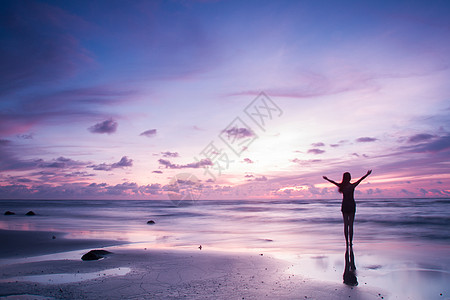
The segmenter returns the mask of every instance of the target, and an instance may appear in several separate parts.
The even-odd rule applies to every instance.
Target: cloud
[[[259,177],[255,177],[255,181],[267,181],[267,180],[266,176],[263,176]]]
[[[241,139],[246,137],[250,137],[254,136],[254,133],[250,130],[246,128],[244,128],[232,127],[232,128],[225,130],[222,131],[222,132],[227,134],[229,138],[230,137],[233,136],[237,138],[237,139]]]
[[[128,158],[127,156],[123,156],[119,162],[111,164],[112,168],[115,168],[128,167],[133,165],[133,160]]]
[[[154,170],[156,171],[152,171],[152,173],[162,174],[163,172],[159,170]]]
[[[404,149],[408,152],[415,153],[421,153],[428,152],[435,153],[447,150],[450,150],[450,135],[445,135],[447,136],[442,136],[435,139],[434,140],[427,143],[422,143],[417,145],[405,147],[400,148]],[[428,140],[430,139],[425,139]]]
[[[0,185],[0,199],[10,199],[14,198],[18,199],[26,197],[30,198],[65,199],[90,199],[95,198],[102,199],[109,199],[116,196],[120,199],[124,199],[124,197],[141,199],[143,197],[154,196],[161,197],[166,188],[157,183],[143,185],[139,185],[134,182],[126,182],[114,185],[110,185],[106,183],[89,183],[71,182],[54,185],[46,183],[44,184],[37,184],[27,180],[23,180],[24,183],[17,183],[6,185]]]
[[[25,134],[17,135],[18,138],[23,139],[33,139],[34,134],[32,133],[28,134]]]
[[[171,157],[176,158],[174,157],[179,157],[179,153],[178,152],[174,152],[166,151],[167,152],[162,152],[160,153],[164,156],[162,157]]]
[[[110,164],[103,163],[98,165],[90,165],[89,167],[95,170],[109,171],[113,169],[118,168],[131,167],[133,164],[133,160],[128,158],[127,156],[123,156],[120,161],[116,163]]]
[[[63,175],[66,177],[91,177],[95,176],[95,174],[89,173],[85,171],[76,171],[78,172],[74,172],[67,174]]]
[[[310,144],[314,147],[322,147],[326,145],[322,142],[318,142],[316,143],[315,143]]]
[[[301,160],[297,158],[295,158],[291,160],[291,162],[304,166],[308,166],[312,164],[313,163],[321,162],[322,161],[321,159],[305,160]]]
[[[250,164],[255,163],[249,158],[244,158],[243,162],[249,163]]]
[[[308,153],[317,154],[321,154],[325,152],[325,150],[323,150],[316,148],[312,148],[314,149],[310,149],[309,148]]]
[[[423,133],[421,134],[417,134],[409,137],[408,140],[409,143],[416,143],[426,141],[431,139],[435,137],[436,136],[429,134]]]
[[[49,162],[46,162],[42,160],[36,160],[37,164],[37,167],[44,168],[60,168],[79,167],[84,166],[88,163],[80,161],[77,161],[67,158],[60,156],[62,157],[60,157]]]
[[[152,137],[156,135],[157,133],[157,129],[151,129],[147,130],[141,133],[140,136]]]
[[[190,168],[199,168],[213,165],[212,161],[209,159],[203,159],[197,162],[189,163],[184,165],[174,164],[172,163],[168,160],[163,159],[159,159],[158,162],[162,165],[163,165],[167,168],[175,169]]]
[[[369,137],[361,137],[357,139],[356,138],[356,142],[360,142],[364,143],[369,142],[374,142],[378,140],[377,138]]]
[[[96,124],[88,128],[89,131],[93,133],[98,133],[102,134],[104,133],[111,134],[117,131],[118,123],[112,119],[109,119],[102,122]]]

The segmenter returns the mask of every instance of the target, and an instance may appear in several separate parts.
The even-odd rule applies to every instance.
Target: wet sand
[[[8,243],[3,244],[0,260],[0,297],[5,299],[198,299],[380,299],[387,293],[379,289],[363,286],[351,287],[341,283],[309,279],[293,272],[293,268],[302,268],[290,262],[274,258],[265,253],[236,253],[212,251],[207,248],[193,250],[150,249],[145,248],[140,245],[103,247],[115,241],[87,240],[69,240],[58,234],[53,240],[54,233],[44,232],[19,232],[1,230],[0,236],[3,242],[7,236]],[[114,253],[98,261],[82,261],[81,256],[90,250],[99,248],[108,250]]]

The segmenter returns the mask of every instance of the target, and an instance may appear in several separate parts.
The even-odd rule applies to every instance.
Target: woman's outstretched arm
[[[329,179],[325,176],[323,176],[323,180],[324,179],[337,186],[339,186],[339,184],[334,181]]]
[[[361,182],[368,176],[372,173],[372,170],[368,170],[367,173],[356,182],[353,184],[356,186]]]

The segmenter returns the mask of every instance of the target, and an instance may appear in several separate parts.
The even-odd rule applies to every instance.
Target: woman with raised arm
[[[357,185],[368,176],[371,174],[372,170],[368,170],[366,174],[357,181],[353,183],[350,182],[351,178],[351,174],[349,172],[345,172],[341,183],[337,183],[334,181],[329,179],[325,176],[323,176],[324,179],[334,184],[339,188],[339,192],[343,194],[343,198],[341,207],[341,211],[343,215],[344,223],[344,233],[346,241],[346,245],[352,246],[353,232],[353,225],[355,216],[356,208],[356,204],[354,198],[354,191]]]

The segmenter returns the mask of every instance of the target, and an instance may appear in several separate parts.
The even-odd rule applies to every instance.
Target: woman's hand
[[[372,173],[372,170],[368,170],[366,175],[368,176],[369,175]]]
[[[323,176],[323,179],[327,180],[329,179],[325,176]]]

